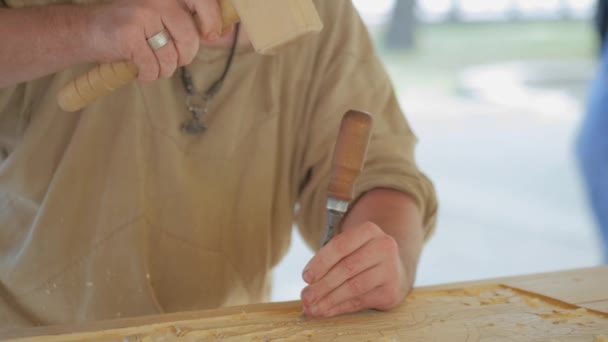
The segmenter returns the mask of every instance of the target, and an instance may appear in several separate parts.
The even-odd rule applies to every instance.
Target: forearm
[[[91,24],[89,10],[86,6],[47,6],[34,8],[18,9],[0,9],[0,40],[4,47],[0,51],[0,88],[41,77],[61,70],[72,65],[92,61],[90,49],[91,44],[87,39]]]
[[[414,281],[417,266],[422,250],[424,237],[422,217],[421,213],[413,199],[404,193],[387,189],[374,189],[364,194],[352,208],[345,219],[343,227],[355,227],[366,222],[371,222],[377,225],[387,234],[393,237],[399,246],[399,253],[404,267],[411,282]]]

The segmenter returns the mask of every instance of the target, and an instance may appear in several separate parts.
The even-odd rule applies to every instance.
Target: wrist
[[[57,48],[62,50],[58,54],[64,56],[73,64],[87,63],[96,61],[96,57],[95,28],[93,11],[95,6],[73,5],[59,5],[57,6],[50,6],[41,9],[46,11],[47,22],[50,27],[54,28],[54,33],[59,43]],[[53,50],[48,53],[55,53]]]
[[[67,29],[74,34],[75,47],[73,52],[77,59],[84,63],[100,62],[99,43],[99,28],[95,21],[95,14],[99,5],[89,5],[87,6],[69,6],[72,7],[68,14]]]
[[[412,196],[399,191],[381,188],[377,188],[365,193],[353,207],[345,219],[345,227],[353,226],[368,221],[374,223],[386,234],[391,236],[398,245],[400,264],[406,278],[407,285],[411,286],[414,282],[418,264],[424,242],[424,233],[421,212]]]

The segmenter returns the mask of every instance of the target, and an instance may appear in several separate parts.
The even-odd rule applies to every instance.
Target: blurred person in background
[[[583,176],[594,214],[600,229],[600,233],[602,237],[604,254],[603,261],[608,264],[608,52],[606,43],[608,28],[608,0],[598,0],[595,24],[600,44],[600,65],[595,79],[591,85],[587,103],[586,114],[583,120],[577,143],[577,153]]]

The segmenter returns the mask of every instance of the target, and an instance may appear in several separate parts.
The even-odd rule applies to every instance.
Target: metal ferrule
[[[327,208],[328,210],[332,210],[344,213],[348,210],[349,202],[342,200],[334,199],[336,198],[329,197],[327,201]]]
[[[321,246],[323,246],[329,242],[333,237],[341,223],[342,219],[348,208],[349,203],[345,201],[341,200],[337,200],[333,198],[328,198],[327,205],[327,225],[324,238],[323,238]]]

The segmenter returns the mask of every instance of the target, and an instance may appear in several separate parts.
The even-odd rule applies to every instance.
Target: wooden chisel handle
[[[58,103],[61,109],[68,112],[75,112],[85,107],[96,100],[129,83],[136,79],[138,74],[137,66],[130,62],[118,62],[109,64],[102,64],[96,67],[67,84],[61,89],[58,95]],[[227,27],[236,23],[240,20],[236,11],[229,0],[219,0],[224,26]]]
[[[352,201],[355,182],[363,167],[371,134],[372,126],[372,117],[368,114],[363,112],[351,110],[346,113],[343,118],[334,151],[332,170],[328,192],[328,197],[347,202]]]

